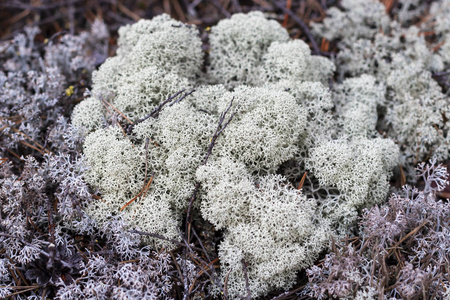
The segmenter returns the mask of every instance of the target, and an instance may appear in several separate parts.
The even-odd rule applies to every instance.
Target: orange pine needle
[[[107,104],[123,117],[125,120],[131,124],[133,124],[133,123],[127,116],[117,109],[114,105],[103,99],[103,101]]]
[[[22,161],[24,160],[17,154],[11,150],[10,149],[6,149],[7,151],[18,159]]]
[[[399,166],[400,168],[400,180],[401,186],[404,186],[406,183],[406,177],[404,173],[404,171],[401,165]]]
[[[282,25],[285,29],[287,27],[288,19],[289,19],[289,15],[286,13],[285,12],[284,20]],[[292,4],[292,0],[287,0],[286,7],[289,11],[290,9]]]
[[[330,42],[324,38],[322,38],[321,49],[322,52],[328,52],[329,48]]]
[[[118,7],[120,11],[132,19],[137,22],[138,21],[141,19],[140,16],[135,13],[122,4],[119,0],[117,3],[117,7]]]
[[[388,15],[391,11],[394,5],[394,2],[396,1],[392,0],[386,0],[384,1],[383,1],[385,6],[385,10]]]
[[[133,202],[142,194],[142,190],[140,193],[133,198],[123,206],[120,210],[121,211],[122,211]]]
[[[144,197],[145,196],[153,179],[153,176],[152,176],[149,181],[146,185],[145,188],[140,191],[138,195],[137,195],[123,206],[120,210],[121,211],[122,211],[144,193]]]
[[[91,195],[92,197],[97,200],[102,200],[100,201],[105,202],[105,200],[104,200],[99,196],[92,194]]]
[[[30,141],[34,143],[36,146],[37,147],[43,151],[48,152],[46,153],[50,153],[52,152],[47,149],[46,149],[41,145],[37,142],[35,141],[29,136],[25,133],[17,129],[18,128],[11,127],[11,129],[15,132],[20,134],[26,138]]]
[[[434,47],[433,46],[432,52],[436,52],[440,50],[441,46],[444,45],[445,41],[445,40],[441,42]]]
[[[305,172],[304,175],[303,175],[301,180],[299,184],[297,189],[299,190],[302,189],[303,186],[306,178],[307,172]]]
[[[436,32],[434,31],[425,31],[421,32],[417,35],[421,36],[421,35],[425,36],[429,36],[436,35]]]
[[[393,252],[396,249],[407,239],[418,232],[419,230],[427,224],[430,222],[428,221],[426,221],[411,231],[405,236],[396,243],[389,251],[385,256],[385,258],[389,257]]]
[[[145,197],[147,193],[151,183],[152,183],[153,177],[154,176],[152,176],[147,184],[144,189],[144,193],[143,197]]]

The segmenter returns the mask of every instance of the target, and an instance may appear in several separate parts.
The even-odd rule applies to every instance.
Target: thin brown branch
[[[129,9],[125,6],[119,1],[117,1],[117,6],[121,12],[132,19],[137,22],[138,21],[142,18],[141,17]]]
[[[190,229],[189,231],[191,220],[191,212],[192,206],[200,187],[200,183],[198,182],[197,182],[194,189],[193,193],[190,199],[187,211],[186,220],[186,238],[189,242],[189,240],[190,234],[189,236]]]
[[[23,132],[17,129],[18,128],[11,127],[11,129],[15,132],[20,134],[30,141],[34,143],[38,149],[39,148],[42,152],[43,151],[47,153],[51,153],[51,151],[50,151],[40,144],[32,139],[30,136]]]
[[[209,264],[211,262],[211,260],[201,240],[196,232],[194,228],[191,228],[192,231],[194,235],[198,241],[202,249],[204,254],[208,261]]]
[[[231,16],[231,15],[222,5],[219,1],[215,0],[211,0],[211,3],[223,14],[226,18],[230,18]]]
[[[207,161],[211,154],[214,146],[217,139],[233,118],[235,114],[235,111],[224,124],[225,118],[232,106],[234,99],[234,97],[230,102],[230,103],[227,109],[220,116],[218,125],[208,147],[207,152],[203,161],[202,165],[206,165]],[[189,202],[186,219],[186,238],[189,243],[190,237],[190,232],[191,214],[192,206],[197,194],[201,184],[198,181],[195,186],[194,190]]]
[[[182,282],[184,282],[184,278],[182,272],[181,272],[179,264],[178,264],[174,255],[171,250],[171,252],[169,252],[173,260],[178,273]]]
[[[27,216],[27,222],[35,228],[40,234],[44,235],[44,234],[37,226],[32,220],[30,216]]]
[[[170,107],[175,104],[178,103],[182,100],[196,91],[197,90],[193,89],[192,90],[186,93],[181,97],[168,105]]]
[[[286,13],[285,12],[284,19],[284,20],[282,24],[283,27],[286,28],[288,23],[289,17],[290,16]],[[289,10],[291,9],[292,1],[293,0],[287,0],[286,4],[286,8]]]
[[[146,184],[144,183],[147,181],[148,165],[148,150],[149,142],[149,138],[147,137],[145,141],[145,173],[143,186],[142,190],[144,190]]]
[[[36,147],[22,140],[19,142],[22,143],[24,145],[37,151],[43,155],[45,155],[45,153],[43,151]]]
[[[290,291],[282,293],[282,294],[275,297],[270,300],[277,300],[288,299],[287,297],[292,295],[303,290],[305,287],[306,286],[301,286],[299,287],[294,289]]]
[[[71,5],[76,4],[81,2],[81,0],[64,0],[66,1],[56,2],[51,2],[43,3],[40,1],[38,1],[39,5],[28,4],[17,1],[11,1],[7,3],[6,7],[11,8],[24,9],[28,9],[33,11],[54,9],[59,7]]]
[[[197,259],[197,265],[208,266],[206,267],[211,266],[211,268],[214,268],[214,262],[218,261],[218,258],[209,263],[207,263],[202,259],[195,253],[191,250],[195,248],[193,247],[188,243],[187,242],[185,238],[183,238],[183,242],[185,243],[186,247],[184,250],[185,260],[187,259],[187,252],[189,249],[189,256],[192,258],[190,259],[195,258],[194,263]],[[225,292],[224,291],[219,281],[217,281],[217,275],[216,277],[214,272],[214,274],[209,274],[208,272],[204,273],[209,277],[214,284],[220,289],[223,294]],[[186,294],[189,295],[189,294],[190,293]]]

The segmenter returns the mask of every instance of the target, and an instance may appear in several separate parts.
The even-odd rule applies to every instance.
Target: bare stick
[[[187,260],[187,250],[191,250],[190,241],[190,234],[191,230],[192,218],[191,212],[193,203],[196,197],[200,187],[200,182],[197,182],[195,186],[194,190],[190,199],[187,211],[185,229],[185,236],[181,238],[186,245],[186,247],[183,252],[184,252],[184,259]],[[218,137],[227,126],[232,119],[235,113],[232,114],[228,120],[224,123],[227,114],[231,108],[233,103],[234,97],[225,112],[220,115],[219,123],[213,136],[208,147],[207,152],[203,161],[202,165],[206,164]],[[189,292],[193,287],[189,288],[186,278],[183,283],[184,284],[185,294],[183,299],[187,299]],[[224,292],[221,286],[215,282],[215,270],[213,270],[214,266],[212,266],[212,274],[207,273],[213,282]],[[194,234],[200,242],[203,251],[205,251],[206,257],[210,260],[200,240],[194,230]],[[186,268],[185,263],[182,265],[183,272],[187,272]],[[196,257],[201,261],[204,262],[200,258]],[[207,262],[205,265],[209,265]]]
[[[186,97],[190,95],[197,90],[193,89],[192,90],[186,93],[181,97],[175,101],[169,104],[169,107],[177,103],[178,103]]]
[[[208,263],[199,257],[196,253],[191,250],[195,248],[196,247],[191,246],[184,237],[182,237],[183,241],[184,242],[186,246],[184,250],[185,260],[187,259],[187,252],[189,249],[189,255],[193,261],[198,260],[197,264],[198,262],[199,266],[201,262],[201,264],[205,265],[201,267],[204,272],[207,269],[203,267],[206,266],[213,269],[214,269],[214,265],[213,264],[217,259]],[[217,276],[215,276],[215,273],[211,274],[207,272],[204,273],[211,279],[211,281],[221,290],[222,294],[224,291],[222,287],[218,281],[217,280]],[[228,298],[224,298],[225,300]]]
[[[152,175],[149,181],[146,184],[147,179],[148,167],[148,152],[149,138],[146,138],[145,147],[146,154],[145,163],[145,175],[144,179],[143,186],[139,194],[125,204],[120,210],[121,211],[122,211],[139,197],[143,194],[142,198],[145,197],[146,194],[154,177],[154,173],[152,173]]]
[[[231,267],[230,269],[227,273],[224,280],[224,297],[227,298],[228,290],[228,279],[230,274],[232,270]]]
[[[196,237],[199,242],[204,254],[208,261],[208,263],[211,263],[211,260],[202,242],[196,232],[194,228],[192,228],[193,233],[195,237]]]
[[[127,132],[129,135],[136,125],[143,122],[149,118],[158,116],[159,113],[163,107],[167,104],[171,102],[182,93],[187,89],[182,89],[182,90],[169,97],[158,105],[151,113],[144,117],[138,120],[129,126],[127,130]],[[181,97],[180,99],[176,100],[176,103],[180,101],[186,97],[187,96],[193,93],[196,90],[193,90]]]
[[[432,75],[434,77],[441,77],[445,76],[450,75],[450,71],[447,71],[443,72],[433,72]]]
[[[196,232],[194,228],[192,227],[191,229],[193,233],[199,242],[202,249],[208,261],[208,265],[211,271],[212,275],[210,276],[212,280],[213,279],[217,279],[217,276],[213,263],[216,260],[212,261],[211,260],[205,248],[204,247],[202,242]],[[226,281],[225,280],[224,290],[223,288],[224,298],[225,300],[229,297],[227,297],[226,285]],[[220,289],[222,290],[222,289],[219,284],[214,281],[216,280],[213,280]],[[230,272],[228,272],[227,277],[224,279],[227,280],[228,278],[228,276]]]
[[[184,291],[183,300],[187,300],[189,295],[189,291],[188,274],[186,263],[187,263],[187,249],[191,249],[184,239],[183,240],[186,244],[186,248],[183,249],[184,258],[182,266],[182,271],[184,279],[183,282]]]
[[[178,264],[174,255],[171,250],[170,252],[169,252],[173,260],[176,267],[178,273],[182,282],[184,282],[184,278],[179,266],[179,264]]]
[[[275,300],[290,299],[288,298],[287,297],[301,291],[305,288],[305,286],[301,286],[297,288],[287,292],[285,292],[271,299],[271,300]],[[294,298],[297,299],[302,299],[304,298]],[[310,298],[306,298],[304,299],[309,299]]]
[[[188,241],[189,243],[189,225],[191,222],[191,210],[192,206],[197,194],[200,187],[200,183],[198,182],[197,182],[194,189],[193,193],[190,199],[188,208],[187,212],[186,221],[186,238]]]
[[[219,123],[208,147],[207,152],[203,161],[202,165],[206,165],[207,161],[211,154],[216,141],[219,136],[228,125],[233,118],[235,114],[235,112],[230,116],[228,120],[224,123],[225,118],[227,114],[231,108],[234,100],[234,97],[230,102],[230,103],[227,109],[220,115]],[[189,243],[189,225],[191,221],[191,210],[193,202],[195,199],[197,194],[200,187],[199,181],[196,185],[189,203],[186,220],[186,237]]]
[[[165,105],[170,102],[179,95],[185,91],[185,89],[182,90],[169,97],[158,105],[150,114],[143,118],[136,121],[136,123],[140,123],[151,117],[154,117],[158,115],[161,110],[164,106]]]
[[[305,172],[301,179],[301,180],[297,188],[298,190],[302,189],[303,186],[306,178],[307,172]]]
[[[230,18],[231,16],[231,14],[226,10],[225,9],[220,2],[216,0],[212,0],[211,2],[215,7],[219,9],[219,10],[226,18]]]
[[[203,165],[206,165],[208,159],[212,152],[212,150],[218,137],[222,132],[228,125],[233,118],[236,112],[233,113],[230,117],[225,124],[223,124],[225,117],[231,108],[234,100],[234,98],[233,98],[225,112],[222,113],[219,120],[219,123],[214,134],[212,138],[203,162]]]

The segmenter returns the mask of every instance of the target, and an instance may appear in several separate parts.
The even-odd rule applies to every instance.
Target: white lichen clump
[[[200,185],[193,207],[218,230],[223,229],[224,238],[219,247],[222,281],[226,277],[229,297],[234,298],[247,293],[243,264],[247,264],[249,283],[253,298],[277,289],[286,289],[294,284],[297,271],[310,265],[327,245],[330,235],[345,234],[355,223],[358,210],[380,202],[386,197],[391,169],[397,164],[398,148],[393,141],[382,138],[376,130],[378,105],[385,105],[385,85],[377,83],[373,75],[347,81],[338,89],[335,107],[331,93],[325,85],[335,70],[334,64],[326,58],[311,55],[309,47],[300,40],[291,41],[286,30],[275,21],[266,19],[260,11],[247,14],[237,14],[213,27],[209,36],[211,46],[206,73],[202,72],[203,56],[199,34],[195,27],[178,22],[165,15],[120,29],[117,56],[110,58],[93,74],[93,94],[75,108],[71,122],[85,133],[84,153],[90,168],[85,178],[100,194],[100,198],[86,211],[101,224],[121,213],[130,226],[175,240],[179,239],[180,224],[196,185]],[[228,109],[233,118],[217,139],[207,161],[206,156],[220,117]],[[327,199],[316,195],[318,190],[315,184],[337,191],[338,198]],[[143,241],[155,248],[174,246],[165,240],[147,237]],[[306,170],[312,184],[302,190],[294,187]],[[160,108],[164,101],[175,94],[174,100]],[[361,36],[366,38],[375,33],[369,30]],[[382,12],[374,10],[369,14],[377,16]]]

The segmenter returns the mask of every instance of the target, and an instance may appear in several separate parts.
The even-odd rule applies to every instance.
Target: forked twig
[[[211,154],[216,141],[219,136],[231,121],[235,114],[233,113],[224,124],[225,118],[232,106],[234,98],[233,98],[230,103],[227,109],[221,114],[219,119],[219,123],[213,136],[210,141],[205,157],[202,163],[202,166],[206,164]],[[186,244],[186,248],[183,250],[184,254],[184,259],[187,260],[187,250],[191,250],[190,243],[190,236],[192,220],[192,216],[191,212],[193,203],[196,197],[200,187],[201,183],[197,182],[189,202],[186,217],[185,230],[185,234],[183,238],[184,243]],[[184,283],[184,288],[185,292],[184,299],[188,298],[190,288],[187,284],[186,277]],[[215,273],[211,274],[207,273],[207,274],[211,279],[214,282]],[[182,266],[183,272],[187,272],[185,262]],[[224,292],[220,286],[221,285],[217,285],[220,289]],[[203,261],[199,257],[198,260]],[[209,265],[206,262],[205,265]]]
[[[186,89],[182,89],[173,95],[170,96],[165,100],[158,105],[151,113],[144,117],[138,120],[129,126],[126,133],[130,134],[136,125],[143,122],[151,117],[157,117],[160,112],[165,105],[171,102],[177,97],[184,92],[185,92]],[[195,90],[194,88],[193,90],[189,91],[169,105],[170,106],[181,101],[183,99],[194,92]]]
[[[235,111],[224,124],[225,117],[231,108],[234,100],[234,96],[227,109],[221,115],[219,121],[219,123],[214,134],[212,138],[205,157],[202,165],[206,165],[208,159],[211,154],[216,141],[219,136],[228,125],[233,118],[236,113]]]
[[[234,99],[234,97],[230,102],[230,103],[227,109],[221,114],[219,119],[219,123],[213,136],[208,147],[207,152],[203,161],[202,165],[206,165],[207,162],[211,154],[216,141],[219,136],[228,125],[233,118],[236,113],[235,111],[224,124],[225,118],[232,106]],[[194,190],[189,202],[187,213],[186,222],[186,237],[189,242],[189,234],[190,230],[188,230],[190,226],[189,225],[191,221],[191,210],[193,202],[195,199],[201,184],[197,182]]]
[[[175,104],[178,103],[185,98],[190,95],[197,90],[193,89],[192,90],[186,93],[178,99],[168,105],[170,107]]]

